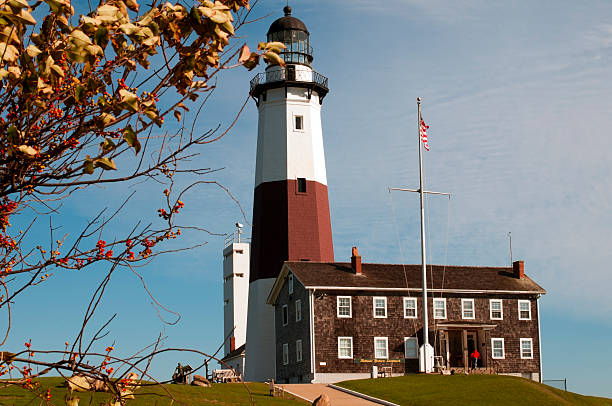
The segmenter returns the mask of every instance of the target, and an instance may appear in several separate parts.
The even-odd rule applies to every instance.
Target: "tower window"
[[[295,130],[302,130],[304,129],[303,122],[303,116],[296,116],[298,115],[294,116],[294,124]]]
[[[297,178],[297,192],[300,193],[306,193],[306,179],[304,178]]]

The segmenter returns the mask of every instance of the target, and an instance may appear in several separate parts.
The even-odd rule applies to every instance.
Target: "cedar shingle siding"
[[[282,382],[289,382],[296,383],[312,381],[313,377],[311,373],[310,326],[309,327],[310,317],[309,296],[308,292],[300,282],[294,279],[294,293],[289,296],[288,289],[288,284],[285,282],[279,294],[277,305],[275,307],[276,361],[276,369],[277,381]],[[288,304],[289,319],[288,317],[288,325],[283,326],[282,321],[282,305]],[[302,340],[302,361],[298,362],[296,355],[296,340]],[[288,344],[289,350],[289,364],[283,365],[283,344]],[[295,304],[297,300],[301,300],[301,307],[302,317],[301,321],[296,322],[296,313]]]

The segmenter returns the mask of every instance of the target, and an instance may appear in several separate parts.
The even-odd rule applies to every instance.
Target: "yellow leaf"
[[[280,42],[269,42],[265,44],[265,49],[278,48],[282,49],[286,49],[286,47],[284,43]]]
[[[26,48],[26,52],[29,56],[33,58],[39,55],[42,51],[37,47],[35,45],[31,44]]]
[[[33,148],[33,147],[26,145],[22,145],[18,147],[18,150],[27,155],[30,157],[34,157],[37,153],[36,149]]]
[[[178,110],[174,110],[173,114],[174,114],[175,117],[180,123],[181,119],[181,114]]]
[[[36,24],[36,21],[26,9],[21,9],[18,15],[17,13],[16,16],[17,17],[24,23],[33,25]]]
[[[276,64],[281,66],[285,66],[285,62],[284,61],[280,56],[275,53],[271,52],[265,52],[263,56],[265,60],[269,61],[270,63],[274,65]]]
[[[19,67],[15,66],[10,66],[7,68],[9,73],[15,78],[19,78],[21,75],[21,70]]]
[[[227,15],[226,17],[225,13],[224,13],[217,11],[210,16],[210,20],[217,24],[223,24],[228,21]]]
[[[26,0],[9,0],[8,4],[12,7],[15,8],[19,9],[24,8],[28,8],[29,6]]]
[[[234,35],[234,28],[231,22],[229,20],[222,24],[222,26],[226,31],[232,35]]]
[[[51,69],[60,76],[63,77],[64,77],[64,73],[62,69],[58,65],[54,65],[50,67],[52,68]]]
[[[123,24],[118,28],[122,31],[129,36],[135,34],[139,33],[140,29],[141,28],[131,23],[125,23],[127,24]]]
[[[70,41],[78,48],[83,48],[88,45],[92,44],[91,40],[86,34],[81,31],[77,29],[76,29],[71,32],[70,37]]]
[[[147,46],[156,46],[159,42],[159,38],[158,36],[154,36],[149,38],[148,38],[140,43]]]
[[[12,45],[8,45],[4,42],[0,43],[0,55],[2,55],[2,59],[5,61],[10,62],[14,62],[18,59],[19,53],[16,47]]]
[[[98,158],[93,161],[94,167],[100,167],[105,170],[116,170],[117,168],[115,163],[112,159],[106,158]]]

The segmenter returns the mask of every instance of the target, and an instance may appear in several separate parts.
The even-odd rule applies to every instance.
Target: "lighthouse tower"
[[[267,42],[277,41],[284,43],[286,47],[280,54],[287,66],[270,65],[251,81],[250,93],[258,107],[258,133],[252,231],[246,353],[246,381],[262,381],[274,377],[275,354],[274,309],[265,302],[284,261],[334,261],[321,120],[321,105],[328,91],[327,78],[312,70],[313,53],[309,41],[309,33],[304,23],[291,15],[291,9],[288,5],[284,10],[285,16],[272,22],[267,34]]]

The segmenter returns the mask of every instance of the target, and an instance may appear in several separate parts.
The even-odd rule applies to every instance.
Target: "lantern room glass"
[[[286,63],[304,64],[309,66],[313,58],[312,55],[312,49],[309,44],[309,35],[305,31],[291,29],[270,33],[268,36],[268,42],[282,42],[287,48],[281,51],[280,55]]]

